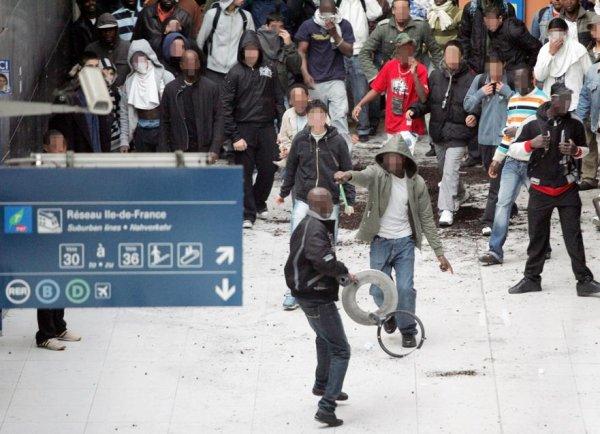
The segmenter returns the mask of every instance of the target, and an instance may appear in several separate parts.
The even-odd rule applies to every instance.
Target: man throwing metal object
[[[356,277],[349,273],[345,265],[337,260],[334,249],[334,230],[335,222],[329,219],[333,209],[332,194],[325,188],[317,187],[309,191],[307,199],[310,210],[292,234],[290,244],[290,254],[285,267],[285,276],[287,284],[307,318],[310,325],[316,334],[317,361],[316,378],[313,389],[313,394],[321,397],[315,419],[330,426],[339,426],[344,422],[335,416],[336,400],[347,400],[349,396],[341,391],[350,358],[350,349],[338,309],[335,303],[338,299],[339,282],[355,281]]]

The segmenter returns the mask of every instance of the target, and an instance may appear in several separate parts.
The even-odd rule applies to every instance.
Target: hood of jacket
[[[257,30],[257,35],[261,45],[263,51],[267,58],[273,61],[281,60],[280,58],[282,51],[283,42],[277,33],[269,29],[269,28],[265,23],[261,28]]]
[[[400,135],[395,135],[386,141],[381,150],[376,154],[375,159],[376,163],[380,165],[383,170],[386,170],[383,166],[383,156],[387,153],[395,153],[405,157],[405,172],[409,178],[413,178],[417,173],[418,169],[417,164],[406,143]]]
[[[133,55],[137,52],[141,52],[147,56],[148,58],[154,65],[156,67],[162,68],[163,66],[158,59],[157,55],[151,47],[148,41],[143,39],[132,41],[128,52],[127,60],[131,70],[133,73],[134,69],[132,62]]]
[[[256,65],[261,65],[263,62],[263,51],[261,47],[260,41],[256,32],[252,30],[245,30],[241,37],[238,48],[238,63],[245,65],[244,60],[244,50],[246,46],[252,45],[256,46],[259,51],[259,57]]]
[[[162,55],[165,62],[169,62],[171,59],[171,46],[176,39],[182,39],[184,43],[184,49],[188,49],[190,46],[188,39],[182,34],[177,32],[173,32],[166,35],[163,41],[162,46]]]

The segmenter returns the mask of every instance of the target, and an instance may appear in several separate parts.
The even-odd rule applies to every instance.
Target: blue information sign
[[[240,306],[242,302],[242,168],[228,167],[224,168],[120,169],[82,169],[0,168],[0,219],[2,226],[0,237],[0,308],[127,307],[156,306]]]

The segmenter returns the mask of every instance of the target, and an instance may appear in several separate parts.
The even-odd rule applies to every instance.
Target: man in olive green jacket
[[[361,67],[370,83],[379,72],[374,63],[376,53],[382,54],[382,65],[394,57],[396,35],[405,31],[415,42],[415,58],[423,63],[424,57],[428,51],[433,64],[437,67],[443,59],[443,51],[433,36],[433,32],[427,21],[413,20],[410,16],[410,8],[407,0],[394,0],[392,7],[392,17],[379,22],[363,46],[358,56]]]
[[[349,182],[355,185],[368,188],[369,196],[357,236],[359,240],[370,243],[370,268],[382,271],[391,276],[391,269],[395,268],[396,284],[398,295],[398,309],[415,313],[416,293],[413,286],[415,247],[421,249],[423,233],[436,255],[442,271],[453,270],[445,256],[435,225],[431,203],[426,183],[417,172],[417,165],[404,140],[398,135],[390,138],[375,157],[376,163],[361,171],[336,172],[334,176],[337,183]],[[397,315],[385,323],[385,331],[392,334],[397,327],[403,335],[403,346],[408,348],[416,346],[415,335],[417,331],[415,322],[405,316]],[[381,289],[373,285],[369,291],[378,307],[383,303],[383,295]]]

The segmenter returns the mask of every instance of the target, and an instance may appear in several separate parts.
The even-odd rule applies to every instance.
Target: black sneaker
[[[406,334],[408,335],[402,335],[402,346],[405,348],[415,348],[417,345],[415,335],[409,334],[411,335]]]
[[[359,135],[359,141],[362,143],[366,143],[368,142],[370,137],[368,136],[370,135],[366,134],[364,135]]]
[[[596,282],[591,276],[582,281],[577,283],[576,287],[578,296],[583,297],[590,296],[597,293],[600,293],[600,283]]]
[[[431,146],[430,150],[425,153],[425,156],[430,157],[434,157],[436,156],[436,152],[434,146]]]
[[[508,290],[509,294],[520,294],[530,292],[536,292],[542,290],[541,285],[541,278],[539,281],[533,280],[525,276],[519,283],[512,287]]]
[[[378,132],[378,127],[376,126],[371,126],[369,131],[369,135],[372,136],[376,136]]]
[[[337,418],[334,412],[330,412],[320,409],[319,409],[315,415],[315,420],[326,424],[331,427],[335,427],[339,426],[343,424],[343,420]]]
[[[464,168],[466,168],[478,166],[482,164],[480,160],[475,159],[471,157],[468,157],[465,161],[461,163],[461,167]]]
[[[383,326],[384,330],[387,334],[393,334],[396,329],[397,325],[396,322],[395,317],[392,316],[391,318],[384,322]]]
[[[502,264],[502,261],[497,258],[496,256],[489,252],[484,253],[479,259],[480,262],[487,266]]]
[[[313,388],[312,393],[316,396],[322,396],[326,393],[324,389]],[[340,393],[336,399],[336,401],[344,401],[348,400],[349,396],[344,392],[340,392]]]

